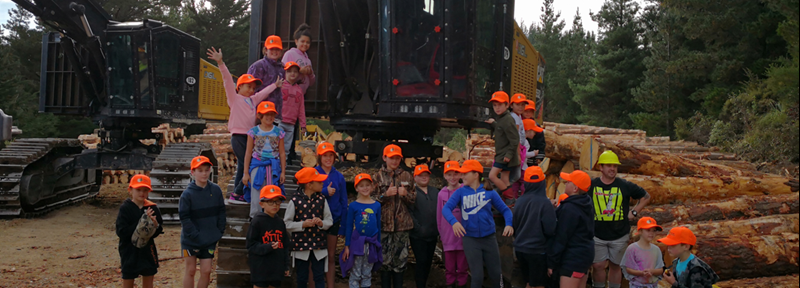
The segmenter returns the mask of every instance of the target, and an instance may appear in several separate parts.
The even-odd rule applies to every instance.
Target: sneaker
[[[248,204],[244,198],[243,195],[235,194],[236,193],[231,193],[229,199],[228,198],[228,203],[233,204]]]

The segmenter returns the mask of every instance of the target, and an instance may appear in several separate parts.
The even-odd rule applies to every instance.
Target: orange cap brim
[[[658,228],[658,231],[663,231],[663,229],[660,225],[654,224],[650,224],[652,225],[647,225],[640,227],[637,228],[637,231],[643,229]]]
[[[328,177],[328,175],[324,174],[318,174],[316,177],[311,180],[311,182],[321,182],[325,181]]]
[[[134,184],[130,184],[129,187],[130,188],[138,189],[139,188],[147,188],[152,191],[152,189],[150,185],[143,183],[132,183]]]
[[[331,147],[327,148],[325,148],[318,151],[317,155],[324,155],[324,154],[329,152],[334,153],[336,153],[334,149]]]
[[[668,246],[672,246],[676,245],[681,244],[681,241],[677,240],[667,237],[659,239],[657,241],[662,243]]]
[[[279,193],[275,193],[274,195],[266,195],[262,197],[260,197],[260,200],[271,200],[276,198],[280,198],[284,200],[286,200],[286,197],[283,195]]]
[[[386,157],[391,157],[398,156],[402,157],[402,153],[398,152],[390,152],[388,153],[383,155]]]
[[[361,182],[365,181],[369,181],[372,182],[372,180],[368,178],[362,178],[362,179],[355,181],[354,186],[358,186]]]

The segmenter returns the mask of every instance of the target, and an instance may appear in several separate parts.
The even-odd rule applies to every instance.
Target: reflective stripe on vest
[[[625,220],[624,216],[622,203],[623,199],[623,196],[618,187],[612,187],[611,190],[604,190],[600,187],[595,187],[593,198],[592,196],[595,212],[595,221],[620,221]]]

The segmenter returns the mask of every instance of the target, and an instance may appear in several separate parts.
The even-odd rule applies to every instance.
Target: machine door
[[[444,0],[411,0],[409,1],[392,1],[391,26],[391,52],[388,58],[391,77],[391,92],[389,96],[395,101],[430,99],[436,101],[444,98],[444,66],[443,56],[445,47],[444,36]]]

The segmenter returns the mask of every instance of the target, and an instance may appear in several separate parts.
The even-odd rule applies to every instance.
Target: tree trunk
[[[681,223],[703,221],[710,221],[743,218],[751,218],[769,215],[784,214],[797,214],[800,210],[800,202],[798,194],[785,194],[787,195],[746,196],[742,196],[721,201],[708,202],[695,204],[648,206],[640,213],[640,215],[652,217],[659,223],[668,223],[673,221],[677,221]],[[637,225],[633,220],[630,224]]]
[[[790,275],[758,278],[740,279],[731,280],[719,282],[715,284],[721,288],[739,288],[743,287],[752,288],[794,288],[798,287],[798,282],[800,278],[797,274]]]
[[[722,280],[741,278],[753,278],[789,275],[798,272],[798,233],[785,233],[781,235],[747,236],[732,235],[725,237],[709,237],[699,236],[696,247],[696,255],[709,264]]]
[[[753,196],[788,194],[793,193],[790,186],[785,184],[787,179],[776,175],[767,175],[751,177],[729,176],[711,176],[707,178],[651,176],[627,174],[617,174],[618,177],[638,185],[645,189],[651,196],[650,205],[658,205],[684,203],[690,203],[699,201],[718,200],[742,195]],[[591,177],[600,177],[600,171],[588,171]]]
[[[587,136],[567,135],[559,135],[552,131],[546,129],[544,132],[546,145],[545,154],[548,157],[555,160],[564,161],[575,159],[579,159],[581,148]]]
[[[703,237],[724,237],[732,235],[744,236],[782,235],[785,233],[799,233],[800,214],[784,214],[782,215],[774,215],[749,219],[737,220],[728,220],[689,224],[678,223],[674,226],[684,226],[690,229],[694,233]],[[672,228],[664,225],[669,223],[661,223],[664,228],[664,233],[667,233]]]

